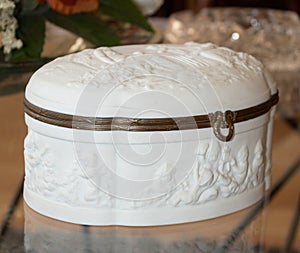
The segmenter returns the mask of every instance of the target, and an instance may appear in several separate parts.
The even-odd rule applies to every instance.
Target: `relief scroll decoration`
[[[257,140],[253,151],[245,144],[241,145],[237,152],[233,153],[229,144],[216,141],[206,142],[200,142],[196,151],[197,161],[194,167],[182,182],[171,191],[159,197],[142,201],[121,199],[104,192],[95,185],[83,171],[75,159],[70,163],[70,167],[66,169],[60,170],[57,165],[50,147],[46,145],[45,141],[40,139],[39,134],[30,130],[25,141],[25,155],[26,171],[25,182],[27,189],[51,201],[62,203],[72,206],[78,206],[96,208],[112,208],[116,207],[129,210],[134,209],[165,207],[178,207],[199,205],[222,198],[229,198],[235,196],[258,186],[264,182],[265,156],[265,149],[261,140]],[[164,164],[157,170],[162,172],[161,183],[173,182],[172,164]],[[96,154],[92,154],[86,158],[87,162],[86,166],[93,168],[99,168],[100,161]],[[105,179],[105,170],[102,177]]]

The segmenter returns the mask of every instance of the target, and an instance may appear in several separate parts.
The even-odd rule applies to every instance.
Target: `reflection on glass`
[[[71,253],[80,252],[123,253],[156,253],[160,252],[167,253],[193,253],[198,252],[205,253],[214,252],[232,230],[242,219],[249,210],[246,210],[219,218],[205,221],[171,226],[149,227],[132,227],[110,226],[104,227],[82,226],[61,222],[48,218],[37,213],[32,210],[25,204],[24,206],[25,218],[25,245],[26,253],[45,252],[51,253],[58,252]],[[263,243],[263,227],[262,216],[259,216],[242,234],[228,250],[228,252],[258,253],[262,250],[258,245]]]

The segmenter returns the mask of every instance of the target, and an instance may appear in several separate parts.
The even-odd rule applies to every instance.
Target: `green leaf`
[[[120,44],[120,40],[116,33],[99,17],[92,12],[88,13],[83,13],[67,15],[56,12],[50,9],[43,14],[46,19],[53,23],[74,33],[90,42],[96,46],[111,46]]]
[[[120,20],[134,24],[148,31],[154,32],[153,31],[153,29],[136,5],[130,0],[101,0],[100,3],[100,11],[107,15],[120,19]]]
[[[39,15],[21,15],[18,19],[18,23],[19,27],[17,31],[17,35],[23,42],[23,47],[19,50],[13,50],[11,56],[11,60],[16,60],[32,58],[39,58],[42,52],[44,43],[45,31],[45,22],[43,18]]]
[[[38,1],[30,0],[25,0],[27,1],[23,1],[21,2],[22,8],[21,12],[22,11],[24,13],[32,11],[38,6]]]

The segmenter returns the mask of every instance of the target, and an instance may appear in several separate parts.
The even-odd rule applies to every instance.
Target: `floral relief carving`
[[[55,187],[51,181],[54,172],[53,161],[51,158],[51,154],[48,149],[47,145],[44,144],[39,141],[39,138],[35,132],[29,130],[29,131],[25,139],[24,147],[25,167],[25,184],[29,190],[33,191],[44,196],[48,196]]]
[[[121,199],[105,192],[99,186],[99,182],[93,182],[91,176],[94,175],[102,180],[101,183],[106,180],[109,182],[99,159],[96,154],[90,153],[84,155],[88,157],[81,157],[80,161],[86,161],[85,170],[83,170],[77,160],[73,158],[73,161],[69,168],[62,171],[57,166],[58,162],[53,159],[54,156],[49,147],[40,138],[37,133],[30,131],[27,136],[25,142],[25,156],[26,170],[25,185],[28,189],[49,200],[75,206],[98,208],[112,208],[116,207],[124,209],[136,209],[167,206],[188,206],[201,204],[221,198],[228,198],[239,194],[255,187],[263,183],[265,162],[264,153],[264,147],[261,140],[258,140],[251,155],[247,145],[242,145],[237,153],[232,151],[230,146],[217,141],[207,142],[200,142],[196,151],[197,160],[193,168],[182,183],[162,196],[146,200],[131,200]],[[174,169],[171,164],[164,164],[155,172],[161,179],[155,187],[159,187],[160,184],[176,183]],[[151,190],[151,187],[145,190]]]
[[[250,184],[255,187],[257,185],[262,183],[264,179],[265,162],[264,157],[264,148],[262,143],[261,140],[259,140],[256,145],[254,149],[254,158],[252,163],[251,180]]]
[[[55,165],[58,163],[53,160],[54,156],[48,146],[40,139],[40,135],[30,130],[25,140],[25,175],[25,182],[27,189],[41,196],[53,201],[75,206],[82,205],[82,206],[97,205],[101,202],[101,205],[111,205],[106,202],[111,199],[111,197],[98,189],[83,171],[75,158],[69,169],[62,171],[62,169]],[[88,162],[87,166],[93,167],[97,166],[97,160],[90,159],[86,159]]]
[[[247,145],[242,145],[238,150],[237,154],[233,154],[228,144],[219,144],[219,142],[205,143],[200,143],[197,152],[198,163],[184,183],[176,188],[176,190],[166,195],[155,204],[161,206],[167,203],[171,206],[198,205],[220,198],[228,198],[239,194],[257,186],[263,182],[264,174],[264,167],[263,148],[261,140],[258,141],[254,149],[253,161],[250,161],[249,149]]]
[[[58,202],[60,198],[66,201],[68,200],[67,195],[68,187],[61,187],[70,185],[74,179],[74,177],[69,178],[68,182],[64,182],[64,177],[56,177],[55,163],[53,159],[53,155],[47,144],[41,140],[39,135],[30,130],[25,140],[25,172],[25,184],[28,189],[44,197],[51,199],[59,189],[59,196],[55,198]]]

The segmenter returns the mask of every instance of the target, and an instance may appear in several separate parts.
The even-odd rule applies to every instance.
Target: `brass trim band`
[[[232,138],[234,131],[234,124],[240,122],[252,119],[262,115],[269,111],[279,100],[278,91],[267,101],[258,105],[248,108],[235,111],[217,112],[206,115],[201,115],[185,117],[163,118],[136,118],[114,117],[97,117],[75,116],[68,114],[61,113],[45,109],[37,106],[29,102],[26,98],[24,99],[25,113],[31,117],[42,122],[53,125],[62,127],[86,130],[105,131],[116,131],[114,130],[139,132],[150,131],[168,131],[192,129],[213,127],[217,138],[223,141],[228,141]],[[229,130],[228,136],[222,137],[220,130],[220,128],[228,128]]]

